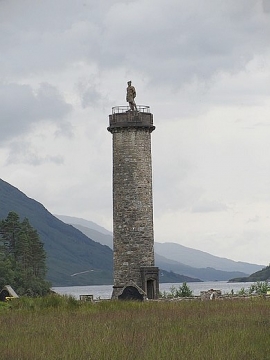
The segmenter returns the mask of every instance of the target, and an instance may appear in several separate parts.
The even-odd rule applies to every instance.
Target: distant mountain
[[[226,281],[233,277],[244,277],[246,276],[255,269],[261,268],[260,265],[256,265],[236,262],[231,260],[217,257],[201,251],[185,247],[181,245],[172,243],[155,243],[156,255],[155,253],[156,264],[159,268],[169,272],[172,271],[178,274],[183,274],[186,276],[198,278],[207,281]],[[113,240],[112,235],[107,235],[101,234],[89,228],[78,225],[78,218],[72,217],[68,220],[72,221],[72,225],[94,240],[112,247]],[[178,258],[178,262],[172,259],[161,255],[161,251],[174,258]],[[221,264],[219,268],[218,261],[220,258]],[[205,268],[199,264],[207,264]],[[168,244],[168,248],[164,245]],[[213,267],[216,265],[217,269]]]
[[[63,215],[53,215],[62,221],[68,224],[72,224],[70,225],[76,224],[76,225],[84,227],[84,228],[94,230],[102,234],[107,235],[111,235],[112,237],[112,232],[109,231],[103,227],[91,221],[80,218]]]
[[[270,266],[268,266],[254,273],[247,277],[239,277],[230,279],[229,282],[253,282],[270,281]]]
[[[93,240],[100,243],[100,244],[109,246],[112,250],[113,248],[113,238],[111,234],[105,234],[91,228],[80,225],[76,223],[68,222],[67,223],[73,226],[79,230],[88,237]],[[57,216],[60,220],[62,217],[61,217],[57,215]]]
[[[193,282],[202,282],[202,280],[198,278],[190,277],[183,275],[178,274],[171,271],[161,270],[160,269],[159,276],[159,282],[162,283],[174,283]]]
[[[37,230],[44,245],[45,250],[47,254],[48,279],[55,286],[89,285],[98,284],[113,284],[113,254],[112,250],[109,246],[100,244],[102,242],[112,246],[112,233],[92,222],[81,219],[69,217],[65,217],[65,219],[74,222],[74,218],[77,226],[80,230],[63,222],[51,214],[43,205],[28,197],[19,190],[6,182],[0,179],[0,219],[5,219],[10,211],[14,211],[19,214],[22,221],[26,216],[33,227]],[[186,277],[205,280],[226,280],[237,277],[247,277],[249,273],[235,271],[234,266],[239,264],[227,259],[222,259],[231,263],[231,271],[223,271],[218,269],[214,269],[211,261],[212,255],[209,254],[209,262],[207,267],[197,267],[199,263],[199,258],[194,257],[196,260],[196,266],[173,260],[160,255],[156,254],[156,263],[164,277],[160,279],[162,283],[166,278],[168,282],[177,281],[175,279],[182,275]],[[93,225],[94,229],[88,227]],[[201,252],[195,251],[197,255]],[[179,249],[183,250],[179,244]],[[216,262],[217,257],[214,257]]]
[[[26,216],[33,227],[37,230],[44,245],[44,248],[47,254],[48,279],[55,286],[87,285],[98,284],[113,284],[113,254],[110,248],[90,239],[77,229],[59,220],[47,211],[43,205],[34,200],[29,198],[15,187],[0,179],[0,219],[5,219],[10,211],[14,211],[19,214],[22,221]],[[70,276],[75,273],[79,274],[75,276]]]
[[[6,182],[0,179],[0,220],[5,219],[10,211],[14,211],[19,215],[21,220],[28,218],[31,224],[38,232],[43,243],[47,256],[47,262],[48,272],[47,279],[52,282],[53,286],[93,285],[104,284],[113,284],[113,252],[109,247],[93,240],[74,227],[63,222],[51,214],[43,205],[28,197],[19,190]],[[86,228],[82,225],[76,225],[84,229],[89,235],[94,234],[97,239],[103,238],[111,240],[111,233],[105,229],[90,221],[76,218],[76,222],[87,225],[93,226],[103,232],[101,233],[93,229]],[[162,275],[161,282],[201,281],[198,279],[193,279],[189,277],[173,273],[172,271],[162,271]],[[67,221],[74,219],[70,217],[65,217]]]
[[[211,267],[203,268],[196,268],[171,260],[159,255],[156,252],[155,256],[156,264],[158,267],[167,271],[172,271],[178,274],[185,274],[186,276],[198,278],[204,281],[226,281],[233,277],[241,277],[245,276],[243,272],[233,271],[227,271],[217,270]]]
[[[260,265],[243,262],[238,262],[225,258],[218,257],[205,252],[187,247],[176,243],[169,242],[167,243],[155,243],[155,249],[156,253],[162,255],[168,259],[176,261],[196,268],[214,268],[218,270],[229,271],[237,271],[245,273],[250,274],[261,269],[265,265]]]

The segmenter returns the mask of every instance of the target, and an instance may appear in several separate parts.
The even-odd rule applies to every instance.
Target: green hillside
[[[193,282],[203,282],[203,281],[197,278],[187,276],[178,274],[171,271],[160,270],[159,277],[159,282],[162,283],[174,283]]]
[[[270,277],[270,265],[261,270],[254,273],[247,277],[240,277],[234,278],[229,280],[229,282],[250,282],[265,281],[269,281]]]
[[[6,182],[0,179],[0,219],[5,219],[10,211],[14,211],[19,215],[21,220],[28,218],[31,225],[37,230],[47,255],[47,269],[48,267],[47,279],[51,282],[53,286],[61,286],[113,284],[113,253],[111,248],[98,242],[96,231],[92,231],[93,238],[97,241],[93,240],[74,227],[63,222],[51,214],[43,205],[28,197],[19,190]],[[194,268],[163,257],[156,254],[156,263],[160,270],[160,282],[175,282],[207,280],[227,280],[234,277],[245,277],[247,274],[240,272],[232,272],[222,271],[211,268]]]
[[[92,240],[76,228],[63,222],[47,211],[43,205],[28,197],[19,190],[6,182],[0,179],[0,219],[5,219],[10,211],[14,211],[19,215],[21,220],[26,217],[34,228],[37,230],[47,255],[47,269],[48,267],[47,279],[51,282],[53,286],[77,286],[107,284],[113,284],[113,252],[109,247]],[[161,282],[201,281],[200,280],[166,271],[162,271]]]
[[[11,210],[19,214],[21,219],[28,218],[31,224],[38,232],[47,254],[48,280],[55,286],[89,285],[100,284],[112,284],[113,280],[112,276],[113,262],[112,251],[109,247],[93,241],[75,228],[62,222],[47,211],[43,205],[34,200],[29,198],[15,187],[0,179],[0,219],[5,219]],[[85,273],[74,276],[71,274],[83,272]]]
[[[176,278],[175,275],[179,274],[183,274],[191,279],[200,279],[204,281],[227,281],[233,277],[241,277],[248,276],[251,272],[238,271],[238,268],[244,268],[248,270],[253,269],[259,269],[259,265],[244,263],[238,263],[228,259],[219,258],[209,254],[182,246],[178,244],[172,244],[168,243],[168,248],[171,245],[176,245],[180,247],[174,249],[179,256],[180,259],[182,259],[181,253],[182,249],[185,254],[188,254],[190,264],[164,257],[155,252],[155,264],[161,269],[160,272],[165,271],[169,275],[163,276],[165,277],[160,276],[160,282],[172,282],[195,281],[192,280]],[[97,226],[97,224],[91,223],[89,224],[87,220],[79,218],[69,217],[61,215],[55,215],[64,221],[67,221],[86,235],[96,241],[108,245],[112,248],[112,234],[105,234],[88,227],[93,225]],[[220,259],[221,264],[227,263],[227,268],[232,270],[224,270],[213,268],[213,261],[218,267],[217,259]],[[204,257],[207,255],[209,266],[207,267],[199,267],[200,261],[200,256]],[[155,243],[155,245],[161,245],[164,250],[163,244]],[[193,262],[191,253],[195,254]],[[104,231],[103,227],[100,231]]]

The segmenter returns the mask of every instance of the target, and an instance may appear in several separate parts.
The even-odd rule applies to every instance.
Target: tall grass
[[[70,297],[61,297],[55,296],[42,299],[20,299],[13,302],[4,311],[0,311],[0,358],[16,360],[63,359],[122,360],[195,359],[242,360],[270,359],[270,338],[269,334],[270,324],[270,301],[262,298],[244,300],[202,301],[192,301],[172,302],[168,301],[154,302],[122,302],[104,301],[97,303],[82,303]]]

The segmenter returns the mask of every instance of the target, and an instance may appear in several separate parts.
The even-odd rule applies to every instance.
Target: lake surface
[[[110,299],[112,292],[112,285],[100,285],[96,286],[82,286],[60,287],[53,287],[52,290],[59,294],[64,295],[71,295],[78,299],[79,299],[80,295],[93,295],[94,299]],[[221,290],[222,294],[231,293],[232,289],[236,293],[243,288],[248,289],[254,282],[246,283],[229,283],[222,281],[218,281],[214,282],[192,282],[187,284],[192,291],[194,295],[200,295],[200,291],[206,291],[210,289]],[[183,284],[181,283],[160,283],[160,291],[163,292],[163,291],[170,292],[171,287],[173,286],[177,288]]]

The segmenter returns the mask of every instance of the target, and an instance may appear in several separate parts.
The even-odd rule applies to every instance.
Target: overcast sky
[[[230,259],[268,265],[270,261],[270,0],[76,0],[0,0],[0,156],[1,178],[41,203],[52,213],[86,218],[112,231],[112,135],[107,131],[108,117],[113,106],[125,104],[126,82],[131,79],[137,91],[137,104],[150,105],[156,127],[152,135],[155,240],[159,242],[174,242]]]

